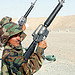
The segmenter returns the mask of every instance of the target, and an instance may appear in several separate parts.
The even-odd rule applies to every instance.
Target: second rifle
[[[35,0],[35,2],[33,3],[31,3],[31,5],[27,11],[24,16],[23,16],[19,19],[18,23],[21,27],[25,22],[26,24],[26,19],[29,14],[33,8],[35,4],[37,0]]]

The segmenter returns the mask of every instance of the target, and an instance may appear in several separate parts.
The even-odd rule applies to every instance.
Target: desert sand
[[[56,17],[49,28],[47,29],[50,31],[48,37],[47,36],[46,41],[48,46],[45,51],[45,55],[55,55],[56,57],[56,61],[54,62],[55,61],[49,62],[51,61],[44,60],[43,64],[40,70],[33,75],[75,75],[75,15],[70,15],[72,16],[66,16]],[[28,22],[29,26],[25,32],[27,35],[27,36],[22,43],[24,47],[28,47],[31,43],[33,39],[32,34],[33,32],[39,24],[43,24],[46,19],[47,18],[28,18],[27,24]]]

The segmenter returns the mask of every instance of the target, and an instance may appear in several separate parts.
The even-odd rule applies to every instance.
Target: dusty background
[[[56,17],[48,29],[50,31],[48,36],[46,40],[47,42],[48,47],[47,48],[45,51],[45,54],[48,55],[54,55],[56,56],[56,60],[55,62],[51,62],[46,60],[43,62],[43,66],[42,67],[39,71],[34,74],[35,75],[75,75],[75,15],[70,15],[72,16],[62,16]],[[29,23],[29,26],[25,32],[27,35],[26,39],[22,42],[22,43],[24,47],[28,47],[31,43],[33,39],[31,35],[32,35],[33,32],[39,24],[43,24],[44,22],[47,18],[42,17],[44,18],[39,17],[41,18],[28,18],[27,23],[28,25]],[[16,21],[16,19],[16,18],[12,20],[15,21]]]

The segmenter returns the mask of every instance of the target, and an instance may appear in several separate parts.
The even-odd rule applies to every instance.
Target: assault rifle
[[[24,16],[23,16],[19,19],[18,23],[21,27],[25,22],[26,24],[26,19],[29,14],[33,8],[35,4],[37,0],[35,0],[35,2],[33,3],[31,3],[31,5],[27,11]]]
[[[33,41],[30,46],[28,47],[28,50],[24,53],[24,55],[26,59],[26,63],[27,61],[30,58],[31,55],[33,53],[38,42],[45,40],[48,35],[49,31],[47,30],[48,26],[50,26],[51,23],[61,8],[63,7],[64,0],[59,1],[58,5],[55,8],[52,13],[50,14],[50,16],[47,18],[47,20],[44,22],[44,25],[41,24],[37,27],[37,29],[33,32],[32,36],[33,36]],[[40,26],[43,26],[40,28]],[[39,31],[37,32],[37,30]],[[39,29],[39,30],[38,30]]]

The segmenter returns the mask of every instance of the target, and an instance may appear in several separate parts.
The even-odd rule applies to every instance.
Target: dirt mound
[[[55,17],[55,18],[51,24],[49,28],[51,30],[66,30],[64,29],[71,30],[75,30],[75,15],[72,15],[68,16],[59,16]],[[32,30],[37,28],[35,27],[37,27],[39,26],[37,25],[44,24],[45,20],[46,22],[47,17],[41,17],[37,18],[28,18],[27,20],[27,24],[29,25],[28,29]],[[13,18],[14,23],[18,18]]]

